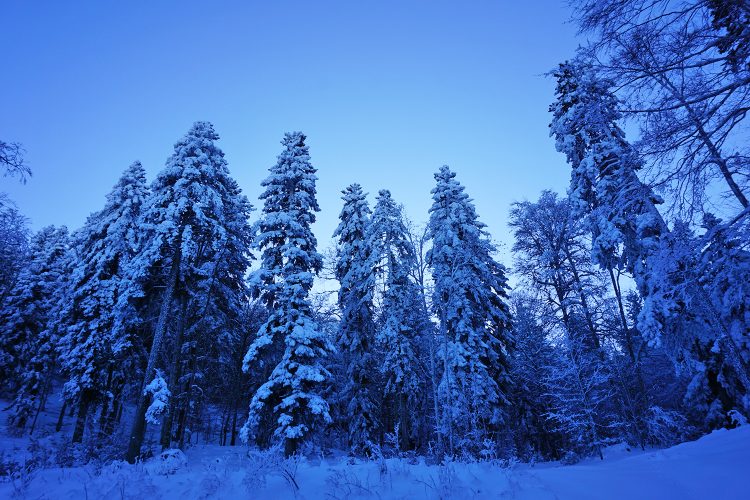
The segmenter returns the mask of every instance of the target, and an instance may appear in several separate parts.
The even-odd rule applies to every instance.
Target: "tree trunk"
[[[444,420],[443,425],[447,425],[448,450],[451,457],[454,453],[453,430],[453,409],[454,401],[450,379],[452,374],[449,366],[448,345],[448,334],[444,306],[441,309],[441,331],[443,339],[444,357],[444,369],[443,376],[446,382],[445,386],[447,394],[448,401],[443,401],[444,411]],[[449,415],[445,416],[446,412]]]
[[[85,391],[81,393],[77,418],[72,438],[72,443],[81,443],[83,438],[89,405],[89,398]]]
[[[57,421],[56,428],[56,432],[60,432],[63,424],[64,416],[66,409],[67,403],[64,399],[63,402]]]
[[[284,453],[286,458],[292,457],[296,453],[298,449],[299,444],[299,440],[291,438],[286,438],[284,444]]]
[[[627,350],[633,364],[636,363],[635,349],[634,349],[631,330],[628,325],[625,313],[621,289],[618,279],[615,275],[612,267],[607,267],[618,307],[619,317],[625,340]]]
[[[231,439],[230,446],[236,446],[237,430],[237,422],[238,410],[237,405],[235,402],[233,409],[232,423],[231,432]]]
[[[411,449],[411,441],[410,437],[411,431],[409,423],[408,404],[408,399],[406,394],[399,394],[399,406],[400,434],[399,438],[401,451],[407,451]]]
[[[101,433],[105,433],[106,422],[112,410],[109,405],[114,403],[114,395],[111,402],[109,397],[104,398],[99,419],[99,429]],[[114,391],[112,386],[113,380],[113,363],[109,362],[106,386],[106,392],[113,395]]]
[[[111,409],[107,414],[108,415],[102,417],[101,428],[102,433],[107,436],[111,436],[114,430],[115,422],[119,420],[119,417],[121,406],[119,402],[119,395],[113,399]]]
[[[436,445],[438,450],[438,454],[441,454],[443,449],[442,438],[440,430],[440,412],[438,394],[437,366],[436,355],[435,336],[433,332],[430,332],[430,342],[429,346],[430,352],[430,377],[433,393],[433,408]]]
[[[190,378],[186,385],[185,392],[186,398],[178,420],[178,428],[176,438],[179,442],[179,447],[182,449],[184,445],[184,435],[187,418],[188,418],[192,401],[193,387],[195,380],[195,372],[197,368],[197,362],[195,348],[195,342],[193,342],[191,349],[189,361]]]
[[[575,284],[576,290],[579,296],[587,325],[590,333],[593,346],[597,351],[600,349],[600,342],[598,336],[588,304],[585,292],[577,268],[577,266],[568,246],[565,242],[563,245],[563,250],[568,261],[571,267]]]
[[[174,389],[179,387],[179,379],[181,375],[181,369],[182,351],[185,323],[185,318],[187,307],[187,296],[183,294],[180,298],[180,316],[175,343],[173,357],[173,363],[168,378],[168,382]],[[163,450],[170,448],[172,440],[172,431],[174,416],[179,395],[175,389],[175,393],[170,399],[170,402],[167,408],[167,413],[163,416],[160,442]]]
[[[54,366],[50,368],[45,381],[38,406],[29,432],[30,435],[33,434],[39,416],[41,412],[45,410],[46,402],[51,389],[52,379],[52,375],[54,372]]]
[[[228,429],[229,421],[229,412],[227,407],[225,406],[223,410],[220,422],[221,423],[218,436],[219,442],[219,446],[225,446]]]
[[[145,418],[149,400],[144,393],[144,389],[149,382],[155,371],[157,360],[166,330],[168,317],[179,274],[181,255],[181,238],[177,237],[170,273],[164,294],[151,348],[146,369],[139,393],[139,400],[130,435],[126,459],[130,464],[134,463],[140,454],[140,449],[144,438],[146,425]]]

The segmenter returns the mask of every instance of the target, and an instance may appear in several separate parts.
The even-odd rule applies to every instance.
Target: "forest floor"
[[[394,458],[370,461],[353,460],[348,458],[283,460],[273,453],[249,452],[246,447],[192,446],[184,454],[178,450],[132,465],[119,461],[64,468],[58,465],[65,433],[37,440],[0,435],[0,498],[61,499],[152,499],[249,498],[254,499],[427,498],[594,499],[748,499],[747,475],[750,470],[750,425],[731,430],[720,430],[695,441],[660,450],[632,451],[623,445],[606,448],[604,459],[590,459],[571,466],[554,463],[523,464],[494,461],[470,463],[452,462],[442,465],[428,465],[421,459]],[[9,477],[8,467],[17,469]],[[22,467],[33,462],[35,467]]]

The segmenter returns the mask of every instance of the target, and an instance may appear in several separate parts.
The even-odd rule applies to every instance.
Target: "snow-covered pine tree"
[[[339,350],[342,354],[347,379],[345,387],[339,391],[341,400],[345,402],[350,452],[356,455],[372,456],[376,447],[378,428],[378,422],[374,383],[377,370],[374,357],[375,329],[373,314],[373,295],[375,283],[371,256],[372,252],[367,238],[371,212],[367,203],[366,196],[359,184],[352,184],[342,191],[344,204],[340,216],[340,223],[333,236],[338,238],[335,273],[339,282],[338,301],[341,317],[337,341]]]
[[[128,316],[135,314],[135,306],[145,301],[159,304],[158,317],[153,328],[153,338],[143,379],[126,458],[132,463],[138,457],[145,430],[145,416],[149,401],[142,389],[153,380],[176,296],[180,298],[180,311],[185,312],[197,294],[211,301],[226,300],[221,294],[205,293],[205,286],[212,287],[218,282],[240,294],[244,291],[244,273],[249,261],[247,244],[250,234],[247,219],[251,207],[230,175],[224,155],[214,142],[220,138],[210,123],[198,121],[174,147],[174,152],[151,186],[151,193],[143,206],[140,224],[144,233],[140,252],[127,266],[128,287],[119,300],[116,327],[125,329]],[[174,339],[175,350],[182,351],[182,340]],[[183,324],[178,327],[177,336],[190,325]],[[172,387],[176,380],[167,380]],[[235,262],[230,266],[227,259]]]
[[[244,357],[258,330],[267,318],[268,312],[259,301],[249,301],[244,304],[242,312],[235,320],[237,328],[227,328],[219,338],[215,347],[218,351],[216,369],[208,372],[207,380],[213,389],[210,394],[214,402],[223,407],[222,427],[219,444],[233,446],[237,443],[240,429],[244,422],[241,420],[250,397],[250,381],[254,379],[262,379],[262,373],[246,374],[243,370],[243,363]]]
[[[225,182],[226,195],[223,202],[224,214],[222,240],[215,242],[214,250],[205,252],[195,262],[195,276],[186,282],[187,298],[184,319],[178,320],[170,378],[174,397],[162,424],[162,446],[170,446],[173,439],[182,447],[189,431],[188,427],[198,423],[200,410],[209,392],[205,386],[207,371],[215,366],[214,356],[218,357],[217,340],[221,337],[247,327],[239,321],[244,315],[249,296],[245,279],[250,257],[249,252],[253,241],[252,227],[247,221],[252,208],[234,179],[228,178]]]
[[[740,321],[734,327],[742,325],[744,294],[733,295],[747,289],[747,284],[735,285],[735,281],[747,276],[747,271],[742,271],[742,252],[736,252],[738,242],[731,239],[722,241],[725,235],[707,233],[698,237],[686,221],[676,220],[671,231],[663,237],[663,244],[651,278],[656,284],[655,289],[669,291],[671,299],[681,304],[690,304],[695,302],[695,289],[711,292],[722,313],[722,319],[731,325],[733,318]],[[686,411],[696,423],[707,429],[722,428],[731,422],[728,412],[735,410],[743,411],[746,389],[729,359],[717,331],[706,327],[706,307],[696,307],[684,310],[679,316],[671,317],[670,326],[677,334],[663,336],[663,346],[686,375],[691,376],[683,400]],[[730,337],[737,347],[747,347],[747,331],[740,328]],[[712,236],[718,239],[716,245],[709,243]],[[729,284],[728,296],[722,289]],[[708,219],[709,228],[716,222]]]
[[[368,234],[369,247],[373,250],[369,268],[374,269],[382,288],[381,310],[378,320],[379,328],[377,334],[378,343],[383,351],[382,371],[385,377],[385,390],[386,402],[392,405],[391,412],[396,418],[399,433],[398,442],[401,450],[413,449],[417,421],[416,408],[423,391],[419,360],[417,354],[421,338],[428,330],[425,324],[427,320],[418,285],[409,277],[415,264],[415,252],[402,217],[402,211],[392,198],[389,190],[381,190],[378,195]]]
[[[432,190],[433,204],[430,210],[429,230],[433,245],[428,256],[434,282],[433,308],[440,321],[444,369],[439,391],[443,412],[439,430],[450,454],[463,450],[476,452],[485,439],[493,439],[505,417],[508,403],[506,396],[509,384],[508,358],[512,343],[510,314],[507,303],[507,286],[504,266],[495,261],[492,255],[495,250],[478,218],[473,204],[449,167],[443,166],[435,176],[438,185]]]
[[[50,226],[44,228],[33,236],[30,247],[30,261],[20,274],[14,286],[5,299],[0,315],[0,368],[5,383],[11,387],[15,396],[9,421],[13,426],[23,429],[33,415],[43,409],[57,363],[60,313],[66,296],[70,262],[70,244],[67,228]]]
[[[663,238],[670,230],[656,207],[662,200],[640,181],[636,172],[642,167],[635,149],[625,139],[624,133],[617,124],[620,114],[617,110],[617,100],[609,89],[611,83],[596,76],[590,66],[579,59],[561,64],[554,74],[557,80],[557,100],[549,107],[552,113],[551,134],[555,137],[557,150],[565,154],[572,168],[569,192],[574,217],[587,217],[593,237],[593,259],[605,268],[620,265],[632,273],[644,301],[638,323],[641,333],[654,344],[658,344],[671,315],[679,313],[679,305],[668,299],[669,293],[655,288],[654,269],[659,267],[659,254]]]
[[[83,228],[73,233],[77,256],[71,279],[70,295],[63,317],[67,324],[61,340],[60,356],[62,369],[68,380],[64,388],[65,399],[69,402],[77,400],[79,408],[72,440],[77,443],[82,440],[88,412],[91,405],[104,405],[102,416],[108,420],[110,407],[118,397],[129,373],[133,369],[131,352],[132,341],[125,330],[114,336],[115,309],[124,286],[123,270],[138,251],[139,227],[138,222],[142,206],[148,194],[145,171],[138,161],[128,167],[107,197],[107,202],[102,210],[89,216]]]
[[[241,438],[246,442],[255,435],[262,411],[268,410],[277,417],[274,435],[283,441],[286,456],[294,455],[303,441],[319,422],[330,423],[329,405],[321,395],[323,386],[331,375],[322,365],[322,359],[334,349],[330,341],[320,330],[314,321],[308,296],[313,284],[314,276],[322,267],[322,257],[316,250],[317,242],[310,228],[319,209],[316,197],[316,170],[311,164],[305,135],[300,132],[286,133],[282,141],[284,148],[266,180],[261,184],[265,189],[260,198],[265,201],[255,243],[262,254],[260,268],[254,275],[251,283],[270,312],[268,320],[260,329],[256,338],[246,354],[243,367],[247,372],[261,362],[260,353],[269,346],[283,344],[285,351],[267,381],[255,392],[250,403],[248,419],[241,431]]]
[[[704,214],[703,227],[706,231],[699,239],[699,244],[703,251],[698,264],[698,273],[701,277],[701,282],[721,312],[721,318],[728,327],[730,338],[737,346],[743,359],[750,363],[750,210],[745,209],[741,214],[724,222],[710,214]],[[726,380],[736,376],[729,367],[722,366],[719,371],[719,380]],[[724,385],[736,390],[740,386],[736,380]],[[745,407],[750,410],[750,400]],[[741,395],[734,395],[734,400]]]
[[[4,194],[0,193],[0,305],[12,288],[20,272],[27,263],[30,231],[28,227],[28,221],[13,204],[2,198]]]
[[[553,117],[550,127],[558,150],[566,155],[572,170],[569,192],[574,215],[588,218],[593,236],[594,259],[603,267],[611,267],[615,262],[631,273],[644,300],[638,319],[638,330],[653,345],[666,344],[679,347],[674,357],[701,356],[698,352],[687,353],[681,347],[695,345],[683,338],[687,330],[700,342],[713,335],[717,346],[742,386],[728,392],[745,395],[750,387],[750,370],[748,363],[720,314],[722,306],[712,302],[708,293],[699,284],[698,267],[682,270],[674,257],[688,250],[674,247],[687,239],[669,236],[669,228],[656,207],[662,200],[636,176],[641,164],[637,152],[625,139],[624,133],[617,124],[620,115],[617,109],[617,100],[610,90],[611,83],[598,77],[584,60],[562,63],[554,73],[557,80],[557,100],[549,107]],[[689,330],[676,328],[686,316],[696,318]],[[741,398],[733,403],[748,410],[745,398]],[[675,281],[674,276],[680,276],[682,281]]]

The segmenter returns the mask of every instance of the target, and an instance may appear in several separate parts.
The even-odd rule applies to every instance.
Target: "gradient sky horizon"
[[[163,166],[174,144],[196,120],[213,121],[232,173],[257,208],[261,182],[280,151],[280,141],[285,131],[302,130],[308,137],[312,162],[318,170],[320,212],[315,229],[321,251],[331,243],[341,205],[340,190],[354,181],[362,184],[372,200],[379,189],[388,188],[412,220],[426,222],[434,174],[442,164],[449,164],[476,204],[479,215],[506,256],[512,239],[506,224],[511,202],[537,198],[545,187],[564,193],[570,171],[548,135],[548,105],[553,99],[554,82],[543,74],[571,55],[579,43],[564,0],[549,0],[526,5],[503,1],[253,2],[33,2],[12,0],[4,3],[0,45],[5,46],[0,93],[0,139],[23,143],[34,175],[25,186],[10,178],[0,178],[0,191],[8,192],[35,229],[51,224],[67,224],[71,230],[81,226],[88,214],[102,208],[106,194],[129,163],[140,159],[152,179]]]

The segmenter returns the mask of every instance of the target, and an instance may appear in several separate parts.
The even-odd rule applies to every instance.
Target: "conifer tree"
[[[243,269],[227,267],[226,259],[233,258],[246,267],[249,260],[246,246],[249,230],[247,222],[250,206],[231,177],[223,153],[214,142],[220,138],[209,122],[196,122],[182,139],[175,144],[174,151],[151,186],[151,193],[144,206],[140,223],[144,232],[142,248],[137,257],[131,260],[127,270],[128,288],[119,301],[116,327],[125,329],[127,317],[136,315],[138,303],[149,302],[159,304],[158,316],[153,329],[153,337],[141,388],[153,381],[176,297],[180,298],[182,315],[200,290],[215,283],[217,274],[225,279],[240,293],[244,290]],[[139,454],[145,430],[145,417],[149,399],[140,389],[139,401],[130,437],[127,459],[132,463]],[[202,294],[210,300],[222,300],[220,295]],[[182,351],[182,340],[174,339],[175,348]],[[178,327],[178,336],[186,325]],[[176,380],[168,380],[173,386]]]
[[[26,263],[28,255],[30,231],[28,227],[28,221],[15,206],[3,199],[4,194],[0,193],[0,304],[13,287],[20,272]]]
[[[198,412],[209,393],[204,385],[209,372],[215,365],[215,357],[219,357],[217,346],[219,338],[247,327],[240,319],[244,316],[249,294],[245,278],[251,256],[249,252],[252,245],[252,227],[247,223],[251,207],[234,179],[228,178],[225,183],[224,216],[221,240],[217,241],[214,249],[196,258],[194,277],[187,281],[182,301],[184,316],[177,321],[170,379],[174,395],[162,421],[162,447],[169,447],[174,439],[182,447],[187,436],[189,424],[200,418]]]
[[[48,226],[36,233],[32,239],[30,249],[31,256],[28,266],[21,272],[15,285],[5,299],[0,315],[0,368],[4,380],[11,386],[15,396],[9,421],[18,428],[24,428],[36,410],[37,414],[43,408],[57,363],[58,338],[60,333],[58,319],[66,297],[70,260],[70,248],[67,228]]]
[[[697,259],[697,254],[687,257],[688,248],[676,248],[680,245],[689,245],[689,239],[672,234],[656,206],[663,201],[636,176],[641,164],[637,152],[627,141],[618,124],[617,100],[609,89],[611,83],[598,77],[587,63],[578,60],[562,64],[554,74],[557,80],[557,99],[550,108],[553,115],[550,134],[555,137],[557,150],[566,155],[572,169],[569,193],[575,216],[588,218],[593,237],[594,258],[604,268],[619,265],[631,273],[644,301],[638,317],[638,330],[651,345],[658,346],[665,343],[674,347],[675,359],[701,355],[697,352],[689,353],[695,346],[692,341],[713,343],[710,337],[715,337],[716,345],[742,387],[730,389],[731,393],[746,394],[750,385],[750,370],[736,339],[731,334],[720,313],[721,307],[712,302],[708,293],[699,285],[698,266],[683,268],[677,256],[684,256],[687,261]],[[686,319],[693,321],[689,328],[678,328]],[[683,338],[684,331],[693,331],[691,341]],[[735,403],[746,407],[741,396]]]
[[[378,427],[377,410],[374,398],[374,383],[377,370],[373,353],[375,341],[375,325],[373,315],[374,276],[371,257],[372,251],[367,239],[371,212],[360,184],[352,184],[342,191],[344,203],[340,216],[340,223],[333,235],[339,239],[336,254],[336,276],[340,284],[338,303],[342,315],[339,328],[337,343],[344,360],[347,382],[341,393],[341,399],[346,402],[346,413],[350,453],[371,456],[374,452]]]
[[[305,135],[300,132],[286,133],[282,142],[284,148],[268,177],[262,184],[265,189],[260,198],[264,201],[263,213],[259,222],[256,244],[262,254],[260,268],[254,275],[251,283],[270,312],[268,320],[260,329],[256,338],[246,354],[243,367],[246,372],[263,362],[259,357],[264,348],[284,344],[283,355],[268,379],[255,393],[250,403],[248,419],[240,433],[244,442],[255,435],[262,412],[267,409],[275,416],[277,425],[274,435],[283,441],[286,456],[294,455],[303,441],[319,422],[330,423],[329,405],[321,395],[323,387],[330,377],[330,373],[322,366],[322,358],[334,349],[328,338],[323,334],[314,320],[308,295],[313,284],[314,276],[322,267],[322,257],[316,250],[317,242],[310,228],[319,209],[316,197],[316,169],[311,165]]]
[[[72,442],[81,442],[90,404],[109,405],[122,387],[133,360],[126,354],[131,351],[132,341],[127,335],[114,336],[115,308],[124,287],[123,270],[137,253],[139,246],[139,218],[142,206],[148,194],[145,171],[138,161],[127,168],[108,196],[105,208],[89,216],[84,227],[75,233],[77,260],[72,274],[70,296],[64,316],[67,326],[61,341],[61,361],[68,380],[63,390],[67,401],[78,400],[79,409]]]
[[[389,190],[381,190],[377,198],[368,235],[372,252],[372,266],[383,285],[382,304],[377,337],[383,353],[382,371],[385,377],[385,395],[394,398],[399,432],[398,439],[400,448],[405,451],[413,447],[416,418],[414,412],[419,398],[422,380],[419,374],[420,368],[417,353],[421,335],[428,331],[423,302],[419,296],[420,290],[410,277],[415,261],[415,251],[409,239],[400,208],[392,198]]]
[[[438,185],[432,190],[433,204],[430,210],[429,232],[434,245],[427,256],[434,280],[433,307],[440,321],[444,368],[439,390],[443,411],[440,433],[447,441],[444,445],[451,454],[459,450],[468,450],[487,439],[492,439],[506,416],[508,401],[506,396],[509,384],[508,355],[512,346],[510,315],[507,303],[505,268],[493,259],[494,248],[477,216],[474,206],[462,187],[455,179],[455,174],[446,165],[435,176]]]

